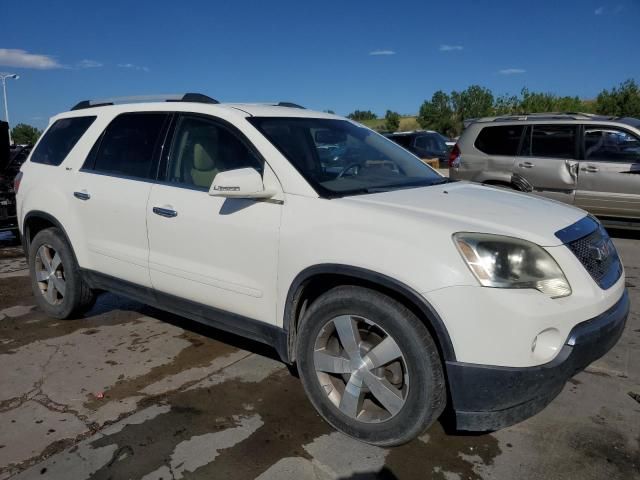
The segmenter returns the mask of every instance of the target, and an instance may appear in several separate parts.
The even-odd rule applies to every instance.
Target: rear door
[[[146,210],[152,184],[157,176],[158,158],[169,114],[162,112],[137,112],[121,114],[113,119],[91,150],[83,167],[75,176],[73,192],[75,209],[83,228],[88,254],[88,264],[83,266],[101,274],[119,278],[143,286],[150,287],[148,260],[149,248],[146,221]]]
[[[578,150],[578,136],[579,126],[570,124],[531,124],[527,129],[520,154],[514,165],[514,183],[520,184],[523,189],[532,191],[537,194],[567,203],[573,203],[577,186]]]
[[[632,133],[624,129],[606,126],[585,125],[583,137],[583,152],[584,159],[580,161],[580,165],[576,198],[577,205],[597,215],[604,216],[626,218],[640,218],[640,139]]]

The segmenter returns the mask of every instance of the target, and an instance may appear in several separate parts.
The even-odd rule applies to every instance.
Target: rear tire
[[[83,279],[71,248],[61,231],[57,228],[48,228],[39,232],[30,243],[29,252],[29,268],[33,293],[40,308],[50,317],[64,319],[75,317],[90,308],[95,301],[95,295]]]
[[[297,362],[302,382],[311,402],[323,418],[341,432],[364,442],[380,446],[400,445],[416,437],[435,422],[445,407],[446,392],[442,368],[437,348],[425,325],[404,305],[376,291],[356,286],[340,286],[328,291],[311,304],[299,326],[297,342]]]

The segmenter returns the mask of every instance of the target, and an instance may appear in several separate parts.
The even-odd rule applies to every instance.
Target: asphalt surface
[[[83,319],[68,321],[49,320],[35,306],[21,250],[13,245],[9,234],[0,234],[0,479],[210,479],[370,479],[418,478],[461,479],[640,479],[640,234],[613,234],[626,268],[633,309],[622,338],[613,350],[572,379],[553,403],[537,416],[510,428],[489,434],[463,435],[447,432],[439,422],[417,440],[399,448],[385,449],[365,445],[337,433],[320,418],[307,401],[299,380],[264,347],[109,294],[103,294],[95,308]]]

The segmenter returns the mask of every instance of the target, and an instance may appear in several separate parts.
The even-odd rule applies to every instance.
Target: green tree
[[[455,134],[455,129],[454,110],[453,112],[451,97],[443,91],[439,90],[433,94],[430,101],[425,100],[419,110],[417,120],[420,126],[425,129],[432,129],[450,136]]]
[[[400,115],[396,112],[390,111],[392,110],[387,110],[385,116],[385,130],[393,132],[397,131],[400,125]]]
[[[519,96],[513,95],[505,95],[498,96],[495,100],[493,109],[495,115],[505,115],[514,114],[519,112],[520,100]]]
[[[472,85],[461,92],[452,92],[451,96],[455,114],[457,126],[461,129],[462,121],[468,119],[488,116],[493,115],[494,97],[491,91],[487,88],[476,85]]]
[[[347,117],[353,120],[358,121],[369,120],[373,120],[377,118],[376,114],[375,114],[369,110],[365,111],[355,110],[354,112],[350,113]]]
[[[15,126],[11,131],[11,135],[13,143],[18,145],[23,144],[34,145],[37,141],[42,132],[42,131],[28,124],[20,123]]]
[[[640,117],[640,90],[634,79],[629,79],[619,85],[617,88],[615,87],[610,91],[605,89],[598,95],[595,108],[597,113],[606,115],[623,116]]]

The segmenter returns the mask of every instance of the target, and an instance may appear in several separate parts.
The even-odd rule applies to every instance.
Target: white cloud
[[[79,62],[75,65],[79,68],[98,68],[103,66],[103,64],[94,60],[84,59]]]
[[[371,56],[378,56],[391,55],[395,55],[396,53],[395,51],[391,50],[376,50],[369,52],[370,57]]]
[[[464,47],[460,45],[452,45],[442,44],[444,45],[440,45],[439,50],[443,52],[457,51],[461,51]]]
[[[0,49],[0,65],[5,66],[30,69],[50,69],[63,68],[63,65],[59,64],[57,60],[51,56],[40,54],[33,54],[21,49]]]
[[[149,68],[145,66],[141,66],[129,63],[124,63],[126,64],[118,64],[117,67],[122,68],[130,69],[140,71],[148,72]]]
[[[503,69],[498,72],[500,74],[505,75],[522,74],[526,73],[526,70],[519,68],[506,68],[508,69]]]
[[[597,8],[596,8],[594,12],[595,15],[602,15],[604,12],[604,7],[602,6]]]

